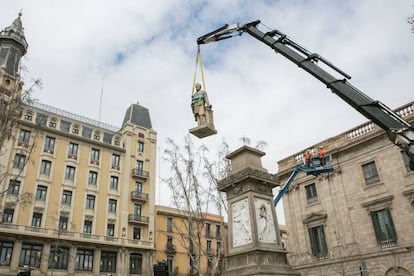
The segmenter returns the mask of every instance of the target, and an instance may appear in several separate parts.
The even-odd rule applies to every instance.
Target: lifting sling
[[[207,96],[205,83],[204,74],[200,49],[200,46],[198,46],[196,61],[196,66],[193,79],[192,90],[191,105],[194,117],[196,122],[197,122],[198,126],[189,130],[189,132],[199,138],[203,138],[217,133],[214,127],[213,116],[213,112],[209,101]],[[197,67],[200,66],[200,70],[202,81],[202,85],[196,82],[197,74]]]

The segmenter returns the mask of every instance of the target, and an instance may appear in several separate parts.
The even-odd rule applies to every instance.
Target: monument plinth
[[[261,158],[266,153],[248,146],[244,146],[225,157],[231,160],[231,168],[227,177],[218,183],[219,190],[226,193],[229,209],[229,234],[228,245],[229,251],[226,260],[226,269],[223,275],[253,275],[300,275],[293,271],[287,262],[286,253],[282,246],[276,214],[273,202],[272,189],[279,184],[276,176],[268,173],[261,163]]]

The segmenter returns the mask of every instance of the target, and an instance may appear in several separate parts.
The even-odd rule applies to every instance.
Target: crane
[[[391,109],[379,101],[374,100],[352,85],[348,81],[352,77],[318,54],[309,51],[289,38],[287,35],[277,30],[273,30],[266,32],[261,31],[257,26],[261,23],[257,20],[243,25],[238,24],[226,25],[211,32],[201,36],[197,40],[197,45],[201,45],[226,39],[246,33],[267,45],[275,51],[291,61],[326,85],[334,93],[364,116],[382,128],[387,134],[390,141],[399,147],[406,153],[409,158],[409,168],[414,171],[414,126],[405,120]],[[336,78],[317,63],[322,63],[326,66],[340,75],[342,77]]]

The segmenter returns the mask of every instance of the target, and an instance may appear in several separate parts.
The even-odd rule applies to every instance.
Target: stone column
[[[287,263],[286,251],[283,249],[273,201],[272,189],[279,184],[275,175],[270,174],[262,167],[261,158],[265,153],[256,149],[244,146],[226,156],[231,160],[231,168],[227,177],[218,183],[219,190],[226,193],[229,210],[229,234],[228,245],[229,251],[226,260],[226,267],[224,275],[232,276],[249,275],[297,275]]]
[[[50,246],[51,248],[50,242],[45,242],[43,245],[41,259],[40,267],[39,269],[41,273],[47,274],[48,269],[48,265],[50,250]]]
[[[100,248],[96,248],[94,251],[93,269],[93,275],[100,275],[100,270],[101,254],[101,250]]]
[[[72,244],[70,247],[69,251],[68,264],[68,275],[74,275],[75,273],[76,257],[77,251],[76,246]]]
[[[10,271],[12,272],[16,272],[17,274],[19,267],[19,260],[21,252],[22,246],[22,242],[21,240],[17,240],[15,241],[14,242],[14,246],[12,254],[10,266]]]

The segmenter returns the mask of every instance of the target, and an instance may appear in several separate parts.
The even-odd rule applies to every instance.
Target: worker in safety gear
[[[208,108],[212,109],[211,108],[210,102],[209,102],[207,94],[204,90],[201,90],[202,86],[198,83],[195,84],[196,91],[192,96],[192,100],[191,105],[195,119],[195,121],[197,121],[199,126],[207,123],[206,110]]]
[[[305,158],[305,163],[307,167],[312,168],[311,157],[311,153],[309,149],[303,154],[304,160]]]
[[[326,152],[322,145],[321,144],[318,148],[318,157],[320,160],[320,162],[321,166],[325,166],[326,162]]]

